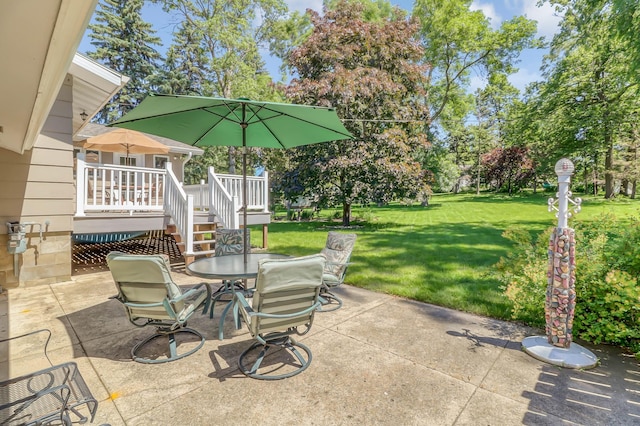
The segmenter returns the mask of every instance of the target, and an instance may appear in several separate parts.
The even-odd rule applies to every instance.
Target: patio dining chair
[[[184,292],[172,279],[168,264],[168,258],[163,255],[135,255],[112,251],[107,256],[107,263],[118,291],[117,295],[112,297],[123,304],[129,321],[137,327],[154,326],[157,332],[135,345],[131,350],[132,360],[143,363],[161,363],[177,360],[194,353],[203,346],[205,338],[200,332],[187,327],[187,322],[195,312],[204,306],[202,313],[206,313],[211,297],[211,290],[208,284],[201,283]],[[197,336],[200,340],[199,344],[183,353],[178,353],[176,335],[184,333]],[[168,339],[169,353],[165,359],[158,354],[154,357],[141,355],[142,352],[149,352],[153,342],[162,338]]]
[[[357,235],[353,233],[342,233],[331,231],[327,234],[326,246],[320,251],[327,259],[323,274],[322,285],[320,293],[320,300],[322,305],[319,311],[324,312],[333,311],[338,309],[343,306],[343,301],[336,295],[332,291],[332,289],[342,284],[344,281],[354,247]]]
[[[243,374],[253,378],[268,380],[282,379],[296,375],[307,369],[311,362],[312,356],[310,348],[292,338],[293,334],[303,335],[311,329],[315,311],[320,307],[319,295],[325,258],[322,254],[302,257],[281,259],[264,259],[259,262],[255,288],[250,303],[243,292],[234,292],[233,308],[236,327],[240,329],[240,318],[244,320],[252,337],[257,341],[239,355],[238,364]],[[265,360],[268,350],[275,347],[283,350],[276,350]]]
[[[244,243],[245,229],[227,229],[223,228],[216,230],[215,243],[215,256],[222,256],[238,254],[243,254],[244,250]],[[223,295],[232,296],[232,287],[240,291],[246,291],[246,281],[240,280],[231,281],[229,280],[223,280],[222,285],[214,292],[210,306],[210,318],[213,318],[215,303],[222,300]],[[247,228],[247,247],[250,248],[250,230]],[[226,301],[229,302],[228,298]]]

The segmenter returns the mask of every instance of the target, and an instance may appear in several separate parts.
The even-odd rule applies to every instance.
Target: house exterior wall
[[[0,286],[6,288],[44,284],[69,280],[71,276],[71,232],[73,228],[74,198],[72,127],[72,93],[71,78],[67,76],[33,149],[21,155],[11,151],[0,149]],[[27,251],[17,256],[18,270],[15,275],[14,255],[7,251],[8,236],[6,223],[12,221],[41,223],[43,233],[41,239],[39,226],[27,226]]]

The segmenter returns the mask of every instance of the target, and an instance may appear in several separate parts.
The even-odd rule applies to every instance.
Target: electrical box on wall
[[[8,238],[7,249],[10,254],[18,254],[23,253],[27,250],[26,229],[26,224],[21,224],[18,222],[7,222],[6,224],[8,228]]]

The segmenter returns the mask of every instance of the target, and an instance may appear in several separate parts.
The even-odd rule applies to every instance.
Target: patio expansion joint
[[[467,382],[468,383],[474,386],[473,392],[471,394],[464,404],[453,424],[457,423],[463,413],[465,413],[470,403],[476,395],[478,393],[478,389],[482,389],[488,392],[495,393],[485,388],[484,389],[483,384],[498,362],[498,361],[502,356],[508,348],[507,347],[510,341],[506,342],[500,349],[500,353],[493,361],[487,369],[482,377],[479,381],[477,385],[473,385],[473,383]],[[522,402],[508,396],[500,395],[518,404],[522,404]]]
[[[93,370],[93,372],[99,381],[107,395],[111,394],[107,385],[98,371],[91,357],[87,356],[87,351],[82,340],[78,334],[74,326],[72,321],[70,320],[68,312],[64,308],[64,307],[55,290],[52,286],[54,284],[49,284],[48,286],[52,294],[60,308],[63,313],[65,321],[69,324],[69,326],[73,333],[83,353],[85,358]],[[124,420],[123,414],[115,403],[113,405],[118,414],[120,418]],[[110,401],[110,398],[105,399]]]

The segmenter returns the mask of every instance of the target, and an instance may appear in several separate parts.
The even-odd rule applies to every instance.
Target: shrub
[[[551,227],[534,239],[528,231],[520,227],[510,227],[502,235],[514,243],[513,248],[506,257],[502,257],[496,265],[499,279],[507,296],[513,303],[512,318],[533,326],[544,327],[545,323],[544,306],[547,282],[546,274],[548,261],[548,243],[551,232]]]
[[[610,215],[603,215],[594,221],[576,225],[576,308],[574,320],[574,336],[596,344],[603,343],[627,347],[640,355],[640,291],[638,279],[640,275],[640,224],[636,219],[621,221]],[[548,261],[547,247],[551,229],[533,239],[524,229],[512,228],[505,231],[503,236],[515,243],[513,249],[507,257],[503,257],[496,266],[498,278],[503,284],[506,295],[513,303],[512,318],[536,326],[544,326],[544,307],[547,282],[546,274]]]
[[[313,219],[314,215],[314,210],[310,209],[303,209],[301,213],[301,219],[304,220],[309,220]]]

